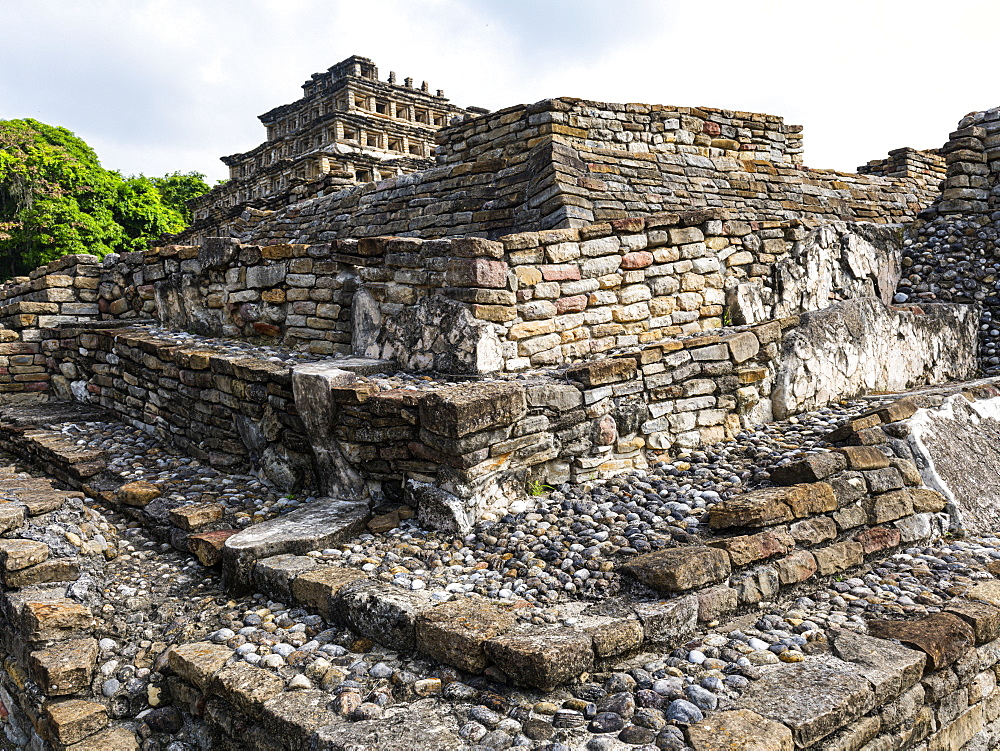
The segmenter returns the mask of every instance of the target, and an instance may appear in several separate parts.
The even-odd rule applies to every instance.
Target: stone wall
[[[471,238],[424,240],[413,238],[341,239],[328,244],[256,246],[218,238],[199,246],[170,246],[109,259],[102,273],[98,303],[104,317],[154,316],[168,326],[205,335],[257,338],[320,354],[355,354],[394,361],[400,369],[477,374],[572,362],[604,352],[716,328],[726,323],[753,323],[824,308],[836,300],[876,296],[889,303],[899,277],[898,233],[891,227],[838,222],[808,232],[794,221],[746,222],[712,209],[595,224],[582,228],[505,235],[500,242]]]
[[[434,486],[463,525],[503,507],[533,478],[550,483],[583,481],[645,466],[645,451],[690,448],[732,438],[744,428],[863,392],[966,377],[973,367],[970,345],[977,324],[970,308],[937,305],[930,314],[886,309],[879,301],[859,299],[811,315],[648,345],[610,358],[533,371],[517,380],[429,385],[424,388],[384,390],[361,373],[390,369],[391,363],[346,358],[301,365],[221,352],[211,342],[186,344],[139,329],[67,330],[52,353],[57,393],[95,403],[217,465],[252,467],[283,487],[316,487],[325,478],[341,478],[323,491],[342,498],[365,486],[364,497],[400,497],[407,480]],[[844,353],[831,364],[815,355],[816,348]],[[320,382],[310,393],[296,372]],[[309,415],[316,425],[303,424],[299,415]],[[907,334],[889,340],[887,330]]]
[[[799,219],[813,225],[832,220],[907,222],[934,197],[934,156],[896,160],[888,176],[842,173],[801,167],[801,127],[786,125],[779,117],[704,108],[611,104],[571,99],[555,99],[512,107],[438,131],[438,166],[421,172],[333,192],[274,211],[247,211],[238,219],[196,226],[175,241],[189,243],[214,235],[232,235],[245,242],[262,244],[327,242],[344,237],[403,235],[430,238],[452,235],[475,235],[495,238],[509,233],[571,227],[695,207],[725,208],[744,221],[765,218]]]
[[[19,277],[0,285],[0,394],[29,394],[48,390],[50,376],[45,357],[46,344],[51,338],[51,330],[61,324],[99,318],[98,287],[101,271],[97,256],[83,254],[66,256],[32,271],[28,277]]]
[[[1000,189],[997,182],[1000,169],[1000,107],[965,116],[942,150],[947,164],[947,175],[935,200],[907,230],[903,262],[904,269],[898,292],[900,301],[942,300],[983,305],[982,328],[980,338],[980,359],[985,372],[1000,373],[1000,331],[996,328],[1000,317],[1000,263],[995,255],[1000,232]]]

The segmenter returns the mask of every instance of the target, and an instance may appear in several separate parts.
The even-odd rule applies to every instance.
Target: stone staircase
[[[138,743],[130,728],[112,725],[105,704],[80,698],[89,694],[99,649],[93,630],[96,621],[89,607],[66,596],[66,583],[76,581],[81,573],[78,558],[56,554],[48,543],[29,538],[33,524],[59,512],[68,501],[83,499],[82,492],[57,489],[50,480],[31,477],[10,466],[0,468],[0,580],[3,590],[0,596],[0,645],[6,670],[0,677],[0,702],[9,710],[14,703],[30,719],[36,733],[57,750],[137,749]],[[93,457],[66,451],[54,438],[25,431],[22,436],[56,455],[78,460],[75,466],[92,463]]]

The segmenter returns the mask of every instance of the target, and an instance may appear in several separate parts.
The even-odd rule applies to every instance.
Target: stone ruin
[[[441,95],[379,82],[370,60],[353,57],[306,83],[304,99],[263,116],[270,140],[250,153],[227,158],[234,180],[193,203],[197,219],[191,230],[150,251],[103,258],[70,255],[0,287],[0,447],[47,478],[0,470],[2,595],[0,717],[32,748],[140,748],[159,748],[143,712],[126,709],[94,674],[101,628],[75,585],[91,548],[82,541],[63,557],[31,530],[85,497],[214,571],[234,598],[253,591],[298,606],[394,652],[415,653],[456,670],[531,690],[559,692],[645,653],[665,655],[705,633],[942,537],[995,534],[1000,493],[1000,388],[982,375],[1000,369],[996,308],[1000,109],[969,115],[941,150],[900,149],[850,175],[802,166],[801,129],[772,116],[713,109],[555,99],[492,113],[455,110]],[[759,485],[714,501],[674,541],[618,546],[604,569],[620,588],[618,596],[556,600],[561,626],[521,620],[510,602],[398,587],[349,566],[322,566],[313,553],[410,524],[449,540],[475,540],[493,525],[531,510],[531,489],[601,486],[769,424],[866,397],[816,449],[769,467]],[[764,665],[746,688],[701,717],[666,716],[678,733],[646,738],[645,748],[976,749],[998,736],[1000,692],[993,692],[1000,653],[1000,589],[989,566],[978,579],[924,617],[870,619],[862,629],[829,628],[808,656]],[[445,748],[464,742],[437,714],[417,732],[399,715],[360,720],[339,697],[238,658],[234,648],[195,630],[149,657],[177,714],[202,728],[210,748]],[[114,469],[107,453],[68,439],[72,426],[120,423],[227,476],[238,474],[309,500],[264,520],[235,517],[223,504],[171,495]],[[436,138],[434,164],[340,149],[350,127],[364,140],[385,122],[372,148],[393,151]],[[551,724],[533,748],[590,748],[571,726],[553,742]],[[287,177],[309,163],[311,180],[337,163],[320,187],[289,193]]]

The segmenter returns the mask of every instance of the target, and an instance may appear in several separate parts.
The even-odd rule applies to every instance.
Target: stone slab
[[[768,671],[760,680],[752,682],[748,690],[737,703],[738,707],[749,710],[769,719],[779,722],[791,730],[797,747],[809,747],[867,712],[874,706],[875,696],[869,682],[857,667],[835,658],[812,659],[799,663],[784,665]]]

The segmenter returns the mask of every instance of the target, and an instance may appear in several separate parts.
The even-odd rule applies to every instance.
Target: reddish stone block
[[[579,266],[567,264],[559,265],[543,265],[538,268],[541,273],[544,281],[576,281],[581,279]]]
[[[653,254],[647,251],[635,251],[626,254],[623,258],[619,268],[626,270],[635,270],[645,268],[653,264],[654,260]]]
[[[879,527],[872,527],[857,534],[853,540],[861,545],[865,555],[894,547],[900,544],[901,535],[899,530],[895,528]]]
[[[574,312],[579,312],[585,310],[587,306],[588,299],[586,295],[576,295],[573,296],[561,298],[556,301],[556,309],[559,314]]]

